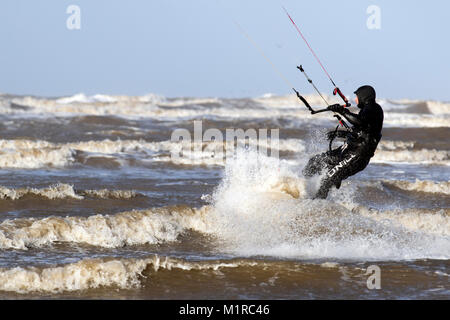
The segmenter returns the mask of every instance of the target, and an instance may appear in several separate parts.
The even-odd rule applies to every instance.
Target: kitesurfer
[[[374,154],[381,137],[384,115],[383,111],[380,105],[376,103],[376,93],[373,87],[366,85],[359,88],[355,91],[357,105],[360,110],[358,114],[354,114],[340,104],[330,105],[327,109],[343,116],[352,126],[349,130],[339,130],[328,132],[328,139],[333,139],[336,137],[345,138],[345,143],[341,146],[337,148],[315,156],[311,158],[303,170],[303,174],[308,177],[321,174],[324,169],[326,170],[319,189],[314,198],[326,199],[330,189],[334,186],[339,189],[341,185],[341,181],[365,169]]]

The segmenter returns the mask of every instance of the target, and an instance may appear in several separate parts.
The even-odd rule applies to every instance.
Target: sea
[[[450,102],[401,99],[377,99],[385,114],[382,139],[374,156],[365,170],[343,181],[340,189],[333,188],[326,200],[312,200],[322,177],[304,178],[302,171],[309,158],[329,149],[326,133],[339,124],[330,112],[312,115],[294,95],[270,95],[240,98],[196,97],[166,97],[156,94],[129,96],[78,93],[72,96],[50,97],[0,94],[0,299],[281,299],[286,300],[337,299],[450,299]],[[307,99],[314,108],[322,108],[320,97],[308,94]],[[335,139],[332,148],[344,143]]]

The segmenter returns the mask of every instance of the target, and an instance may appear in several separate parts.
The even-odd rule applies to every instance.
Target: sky
[[[0,5],[0,93],[54,97],[83,93],[87,94],[142,95],[152,93],[169,97],[254,97],[269,93],[280,95],[292,93],[292,84],[302,93],[312,93],[313,89],[296,68],[300,63],[322,92],[331,94],[333,86],[284,12],[282,6],[286,8],[335,82],[348,97],[357,87],[367,84],[374,86],[379,97],[395,99],[426,99],[450,101],[450,43],[448,34],[450,30],[450,1],[440,0],[421,1],[391,0],[296,1],[292,0],[101,0],[1,0]],[[80,8],[80,29],[69,29],[66,23],[74,17],[66,10],[71,4]],[[379,16],[367,11],[370,6],[378,7]],[[368,28],[368,21],[376,24],[379,28]]]

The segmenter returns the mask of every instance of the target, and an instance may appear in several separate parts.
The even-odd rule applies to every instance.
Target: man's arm
[[[342,105],[336,104],[328,107],[328,109],[341,115],[349,122],[354,126],[360,127],[364,127],[365,123],[359,114],[355,114],[345,109]]]
[[[355,114],[351,112],[346,109],[344,109],[342,115],[345,119],[353,125],[358,127],[363,128],[365,123],[364,122],[358,114]]]

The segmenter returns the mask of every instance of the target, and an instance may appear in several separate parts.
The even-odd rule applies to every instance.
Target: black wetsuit
[[[346,109],[342,109],[339,113],[353,126],[350,131],[338,131],[337,136],[346,138],[344,145],[330,151],[315,156],[311,158],[306,166],[303,170],[303,174],[308,177],[321,173],[323,169],[327,170],[326,174],[321,182],[319,190],[314,198],[318,198],[325,199],[331,187],[335,185],[338,190],[341,184],[341,181],[365,169],[373,155],[381,138],[381,134],[384,116],[382,108],[375,101],[376,96],[373,88],[369,86],[364,86],[355,91],[359,101],[358,107],[362,110],[357,114],[352,113]]]

